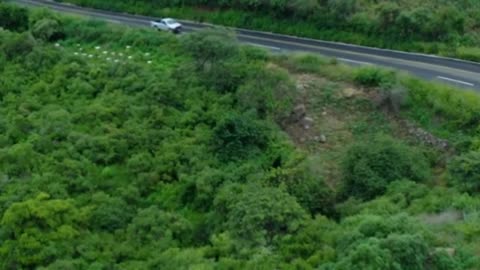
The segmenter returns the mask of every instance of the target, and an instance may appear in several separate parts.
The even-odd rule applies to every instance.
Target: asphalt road
[[[341,43],[323,41],[242,29],[234,29],[239,41],[266,48],[273,51],[283,52],[298,51],[316,53],[335,58],[347,64],[360,66],[367,65],[377,65],[407,72],[425,79],[432,80],[461,87],[480,91],[480,64],[467,61],[428,55],[372,48]],[[11,0],[19,4],[47,7],[60,12],[87,16],[112,22],[134,26],[149,26],[149,21],[157,18],[85,8],[46,0]],[[181,20],[185,32],[195,31],[209,26],[210,25]]]

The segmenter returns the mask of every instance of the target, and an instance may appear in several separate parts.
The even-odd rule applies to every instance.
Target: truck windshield
[[[173,19],[165,19],[164,21],[168,24],[170,25],[171,24],[177,24],[177,22]]]

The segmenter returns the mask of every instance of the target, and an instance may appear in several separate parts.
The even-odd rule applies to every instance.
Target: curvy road
[[[358,66],[369,65],[376,65],[401,70],[425,79],[432,80],[468,89],[480,90],[480,63],[477,63],[455,59],[429,55],[373,48],[342,43],[324,41],[242,29],[233,29],[237,35],[237,39],[241,42],[279,52],[287,52],[296,51],[316,53],[335,58],[347,64]],[[56,11],[73,14],[87,16],[112,22],[134,26],[148,26],[150,21],[158,18],[105,11],[81,7],[75,5],[59,3],[47,0],[10,0],[23,5],[46,7]],[[183,24],[185,32],[195,31],[212,25],[187,21],[179,21]]]

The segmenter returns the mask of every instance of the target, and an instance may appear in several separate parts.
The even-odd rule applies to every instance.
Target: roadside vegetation
[[[27,9],[0,3],[0,25],[0,269],[368,269],[409,269],[455,270],[480,269],[480,155],[479,114],[480,98],[477,94],[424,81],[391,71],[374,68],[352,69],[333,60],[305,54],[289,55],[272,55],[261,49],[239,45],[231,33],[217,28],[180,36],[138,28],[130,28],[74,17],[65,17],[40,9]]]
[[[87,0],[61,0],[67,2],[103,9],[156,16],[170,16],[179,18],[245,28],[348,43],[441,55],[475,61],[480,61],[480,2],[475,0],[455,1],[431,0],[424,1],[414,0],[394,1],[384,0],[376,1],[354,0],[328,0],[262,1],[258,0],[250,1],[241,0],[231,1],[204,0],[168,1],[125,0],[117,1]]]

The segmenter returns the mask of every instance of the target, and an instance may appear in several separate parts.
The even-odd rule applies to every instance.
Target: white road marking
[[[474,84],[472,83],[467,82],[454,79],[446,77],[441,76],[437,76],[438,79],[444,80],[457,83],[470,86],[474,86]]]
[[[280,48],[271,46],[264,45],[253,43],[246,43],[246,44],[254,46],[261,47],[274,50],[281,50]]]
[[[359,61],[343,58],[338,58],[336,59],[344,62],[354,63],[364,65],[372,65],[371,63]]]

